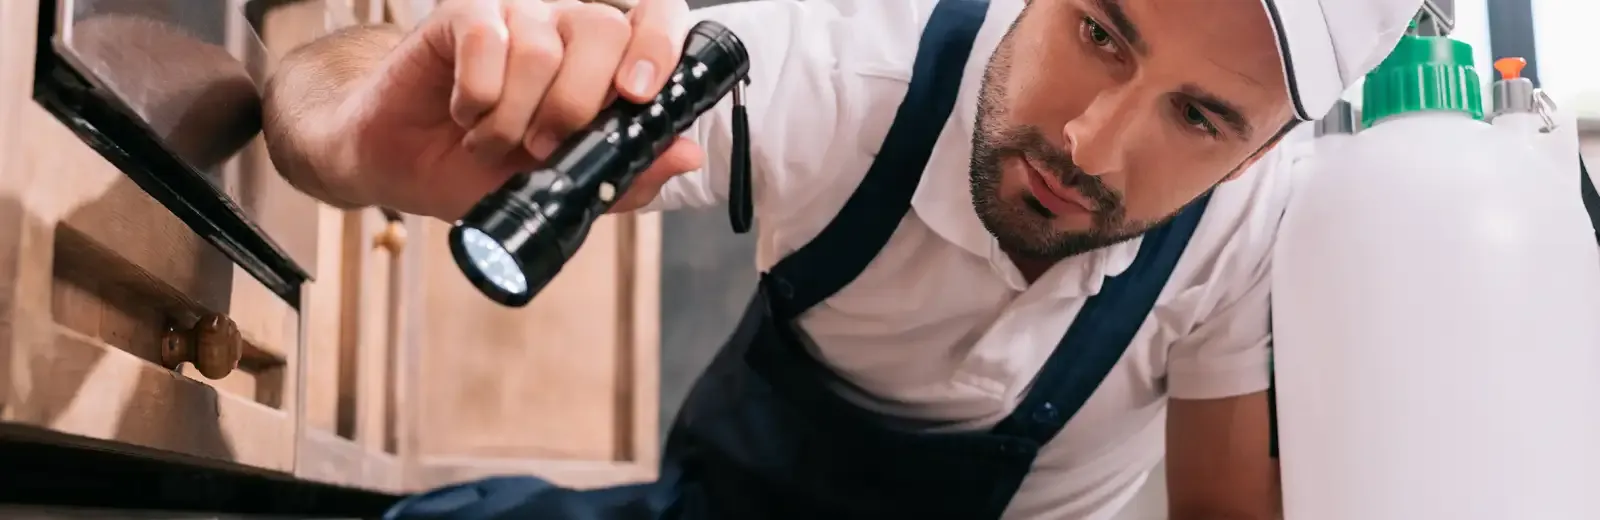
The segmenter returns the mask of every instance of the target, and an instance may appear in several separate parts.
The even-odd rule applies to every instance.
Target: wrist
[[[362,104],[380,62],[394,44],[396,29],[384,26],[363,26],[342,29],[292,51],[283,58],[265,88],[263,131],[272,160],[282,176],[294,187],[331,205],[348,208],[372,205],[375,201],[373,190],[364,185],[366,158],[360,155],[369,148],[359,141],[367,133],[360,131],[365,120],[370,118]]]
[[[269,120],[264,129],[269,154],[281,177],[294,188],[327,204],[342,208],[355,208],[365,206],[354,187],[357,183],[353,179],[356,161],[348,155],[349,145],[342,142],[348,132],[337,130],[340,126],[326,110],[296,115],[288,120]]]
[[[309,158],[311,173],[326,202],[336,206],[349,208],[370,206],[375,203],[373,190],[363,184],[363,180],[372,177],[364,172],[365,161],[359,152],[368,148],[358,140],[368,133],[361,131],[361,115],[353,100],[362,97],[354,92],[347,92],[345,96],[334,103],[319,117],[324,120],[308,126],[307,139],[313,143],[314,151]]]

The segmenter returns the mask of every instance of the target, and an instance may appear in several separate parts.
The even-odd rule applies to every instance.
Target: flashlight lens
[[[509,295],[522,295],[528,291],[527,279],[509,252],[497,241],[478,229],[464,226],[461,230],[461,242],[462,250],[482,277]]]

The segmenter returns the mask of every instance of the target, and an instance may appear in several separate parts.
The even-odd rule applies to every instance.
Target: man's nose
[[[1124,169],[1125,143],[1139,117],[1141,110],[1129,89],[1107,89],[1095,98],[1079,116],[1066,123],[1063,128],[1063,138],[1075,162],[1083,172],[1092,175],[1099,175]]]

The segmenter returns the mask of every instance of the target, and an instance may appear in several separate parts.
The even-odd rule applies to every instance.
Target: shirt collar
[[[937,142],[912,202],[913,210],[929,228],[946,240],[974,255],[988,260],[997,275],[1018,291],[1027,287],[1020,274],[979,220],[971,202],[968,171],[971,157],[971,137],[974,130],[977,99],[987,63],[1003,37],[1023,8],[1023,0],[991,0],[987,16],[975,39],[972,52],[964,68],[958,101]],[[1140,240],[1136,238],[1124,243],[1079,255],[1051,269],[1038,283],[1052,285],[1052,293],[1065,297],[1097,293],[1105,277],[1121,273],[1133,262]]]

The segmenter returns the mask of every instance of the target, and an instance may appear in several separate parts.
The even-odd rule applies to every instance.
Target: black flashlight
[[[517,175],[480,201],[452,229],[448,238],[452,255],[469,280],[490,299],[507,306],[523,307],[558,274],[586,237],[590,228],[677,136],[730,92],[734,93],[733,122],[734,137],[729,192],[729,215],[736,233],[749,230],[752,218],[747,120],[742,91],[749,69],[749,57],[741,41],[726,26],[705,20],[690,30],[681,60],[665,86],[650,104],[639,104],[621,100],[606,108],[586,129],[571,136],[553,152],[542,169]]]

